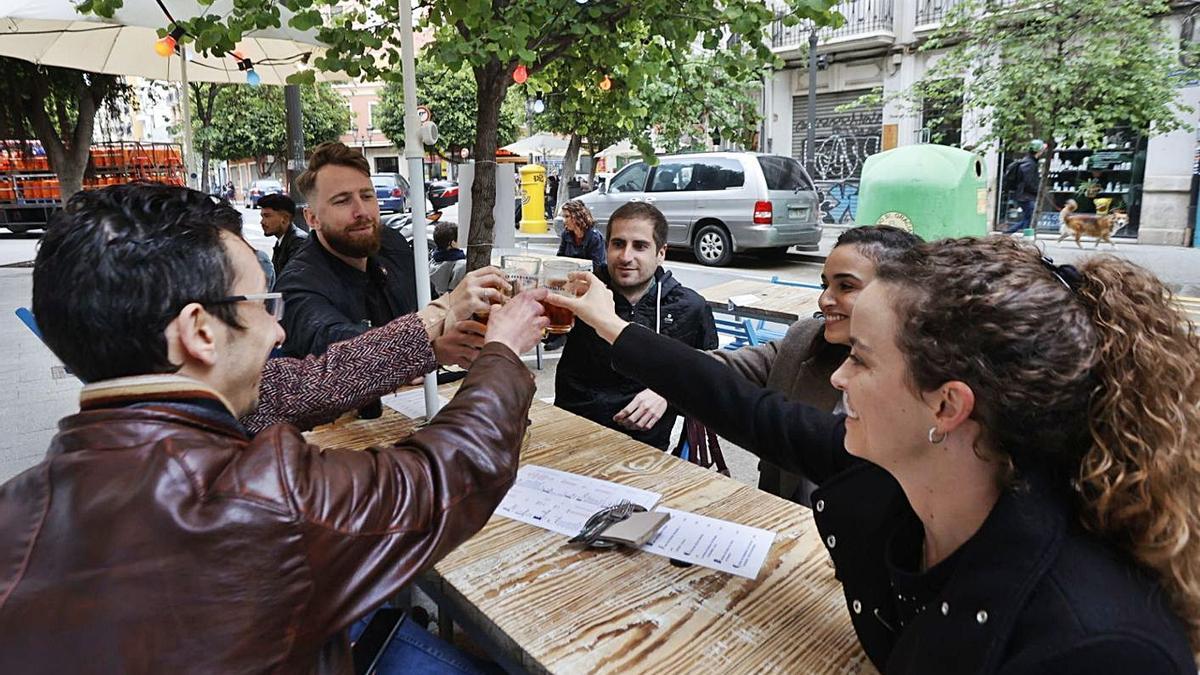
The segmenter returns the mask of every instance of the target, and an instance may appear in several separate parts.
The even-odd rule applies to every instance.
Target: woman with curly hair
[[[562,210],[565,225],[557,255],[576,258],[590,259],[593,263],[593,273],[598,272],[606,266],[606,247],[604,237],[594,228],[594,221],[588,208],[580,200],[570,200],[563,205]]]
[[[1006,238],[933,241],[878,267],[876,279],[859,294],[850,329],[851,354],[831,379],[842,393],[846,415],[830,415],[754,386],[700,353],[623,322],[613,314],[606,289],[593,282],[581,298],[549,300],[569,307],[613,344],[613,366],[668,397],[687,414],[765,458],[815,479],[814,518],[841,580],[853,625],[868,657],[883,673],[1195,673],[1200,619],[1200,342],[1160,281],[1142,268],[1111,256],[1092,257],[1077,268],[1055,265],[1030,246]]]

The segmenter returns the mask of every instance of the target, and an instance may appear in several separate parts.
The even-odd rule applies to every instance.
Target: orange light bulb
[[[168,57],[174,52],[176,44],[176,39],[168,35],[157,40],[154,48],[156,53],[162,57]]]
[[[603,79],[599,83],[599,88],[603,91],[608,91],[612,89],[613,83],[609,76],[605,75]]]
[[[526,82],[528,78],[528,72],[526,67],[523,65],[517,65],[513,72],[513,80],[518,84],[522,84]]]

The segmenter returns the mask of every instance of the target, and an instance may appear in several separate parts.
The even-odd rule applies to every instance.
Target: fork
[[[592,515],[585,524],[580,533],[570,539],[568,543],[581,543],[590,544],[597,539],[602,532],[610,526],[627,518],[636,506],[628,500],[623,500],[616,505],[604,508]]]

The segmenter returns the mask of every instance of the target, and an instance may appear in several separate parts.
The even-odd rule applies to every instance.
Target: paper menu
[[[399,413],[411,419],[420,419],[426,417],[425,401],[423,388],[418,387],[399,393],[381,397],[381,402]],[[439,409],[448,403],[448,399],[439,395]]]
[[[594,506],[593,512],[607,506],[615,505],[624,499],[650,510],[661,500],[661,494],[591,477],[552,469],[536,465],[524,465],[519,470],[515,485],[546,494]]]
[[[614,505],[626,500],[650,509],[660,500],[660,494],[611,482],[534,465],[525,465],[520,468],[515,483],[496,510],[496,514],[568,536],[577,534],[591,515],[605,507]]]
[[[669,513],[671,517],[655,537],[642,546],[642,550],[752,579],[756,578],[772,545],[775,535],[770,531],[664,507],[657,510]]]
[[[652,510],[658,502],[661,494],[535,465],[525,465],[520,469],[515,483],[497,509],[496,514],[570,537],[578,533],[591,515],[602,508],[627,500]],[[669,513],[671,518],[651,540],[640,548],[647,552],[692,563],[750,579],[756,579],[776,536],[770,531],[659,506],[658,511]]]

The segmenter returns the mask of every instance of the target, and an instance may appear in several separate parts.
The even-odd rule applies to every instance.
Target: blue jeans
[[[387,646],[376,670],[376,675],[394,675],[418,673],[422,675],[488,675],[504,672],[496,666],[484,663],[441,640],[411,620],[406,616],[391,641]],[[357,639],[373,616],[373,612],[351,625],[349,633],[352,641]]]
[[[1032,219],[1035,203],[1035,199],[1029,199],[1027,200],[1015,200],[1021,210],[1022,214],[1021,218],[1007,229],[1004,233],[1009,234],[1020,231],[1030,226]]]

